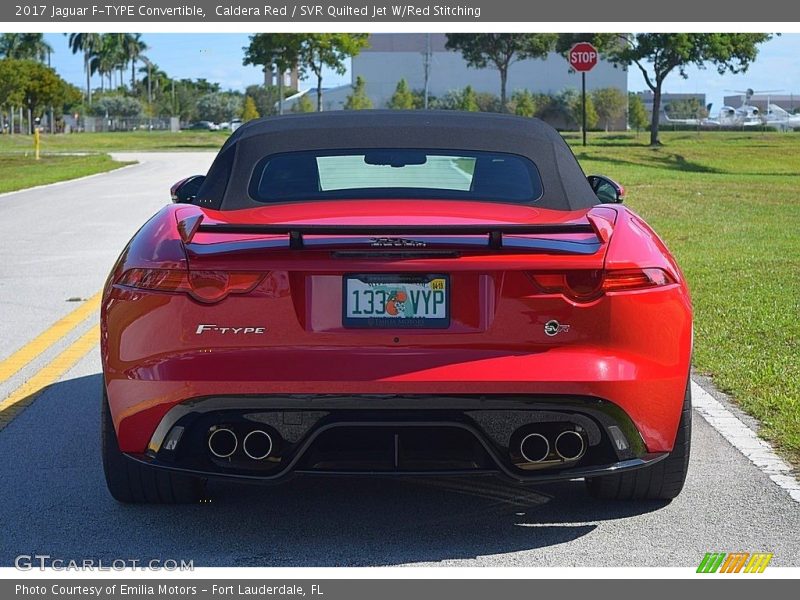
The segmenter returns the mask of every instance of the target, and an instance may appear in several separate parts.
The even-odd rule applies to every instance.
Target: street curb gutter
[[[762,439],[730,410],[693,379],[692,384],[692,399],[694,410],[754,465],[787,493],[794,500],[800,504],[800,483],[793,475],[792,467],[777,455],[771,446]]]

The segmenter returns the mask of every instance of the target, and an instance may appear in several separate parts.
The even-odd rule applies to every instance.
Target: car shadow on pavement
[[[0,432],[0,481],[0,518],[7,524],[0,545],[0,566],[12,565],[16,555],[42,552],[65,559],[191,559],[195,566],[371,566],[452,561],[535,549],[571,542],[592,532],[600,522],[643,514],[664,507],[664,503],[613,503],[592,501],[581,481],[521,487],[490,479],[297,478],[275,487],[210,483],[208,502],[185,506],[120,505],[109,496],[104,483],[99,446],[100,374],[54,383]]]

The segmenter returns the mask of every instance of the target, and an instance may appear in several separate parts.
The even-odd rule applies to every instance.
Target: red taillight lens
[[[220,301],[230,294],[241,294],[251,292],[264,279],[264,274],[260,273],[227,272],[223,271],[190,271],[163,269],[132,269],[125,272],[116,283],[120,285],[141,289],[157,291],[187,293],[196,300],[206,303],[214,303]]]
[[[591,270],[580,270],[563,273],[551,272],[529,273],[531,278],[539,292],[543,294],[560,294],[575,302],[589,302],[598,298],[607,292],[642,289],[675,283],[674,279],[666,272],[656,268],[611,271]]]
[[[574,271],[566,273],[530,273],[531,277],[541,293],[546,294],[562,294],[575,301],[586,302],[601,296],[602,270],[586,270],[584,271]]]
[[[192,290],[191,295],[202,302],[218,302],[229,294],[239,294],[251,292],[260,282],[263,278],[263,274],[215,271],[190,271],[189,282]]]
[[[137,269],[126,270],[117,282],[118,284],[134,288],[172,292],[191,292],[187,276],[185,271],[161,269]]]
[[[637,269],[613,271],[606,271],[603,282],[603,291],[610,291],[642,289],[667,285],[675,283],[674,279],[667,273],[661,269],[657,268],[648,268],[644,269]]]

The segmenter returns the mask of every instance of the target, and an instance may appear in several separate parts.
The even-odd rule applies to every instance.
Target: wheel
[[[203,497],[204,483],[202,479],[149,466],[135,461],[127,457],[120,451],[104,388],[102,396],[101,419],[101,439],[103,466],[108,490],[117,501],[124,503],[154,503],[169,504],[192,503],[197,502]]]
[[[600,499],[631,500],[671,500],[678,496],[683,487],[688,469],[691,441],[691,379],[688,380],[681,416],[673,449],[666,458],[651,466],[627,472],[595,478],[586,479],[586,483],[589,493],[594,497]]]

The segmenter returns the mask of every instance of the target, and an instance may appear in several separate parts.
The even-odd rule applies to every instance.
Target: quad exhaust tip
[[[582,457],[586,448],[585,442],[583,436],[577,432],[572,430],[566,430],[557,435],[554,446],[556,453],[561,459],[568,461],[576,460]]]
[[[271,436],[267,432],[257,429],[248,433],[243,440],[243,449],[245,454],[250,458],[254,460],[262,460],[267,458],[271,453],[273,448],[273,444]]]
[[[222,427],[212,431],[208,439],[208,447],[212,454],[218,458],[227,458],[234,454],[238,446],[238,439],[235,433],[230,429]]]
[[[520,443],[520,451],[523,458],[530,463],[538,463],[544,461],[550,453],[550,444],[546,437],[539,433],[532,433],[525,436]]]

